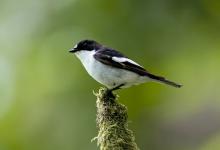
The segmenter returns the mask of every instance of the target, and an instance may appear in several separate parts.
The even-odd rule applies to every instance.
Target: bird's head
[[[93,40],[83,40],[79,42],[71,49],[70,50],[69,52],[74,53],[80,51],[88,51],[97,50],[102,47],[101,46],[98,42],[97,42]]]

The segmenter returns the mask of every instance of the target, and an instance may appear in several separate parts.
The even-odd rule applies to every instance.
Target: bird
[[[69,50],[69,52],[75,54],[81,62],[84,67],[90,76],[103,85],[108,89],[109,93],[116,90],[129,87],[151,81],[154,81],[162,83],[178,88],[180,88],[182,85],[169,80],[161,76],[155,75],[146,70],[146,69],[134,61],[130,59],[124,55],[120,52],[112,48],[103,45],[93,40],[85,39],[87,40],[82,40],[77,43],[74,47]]]

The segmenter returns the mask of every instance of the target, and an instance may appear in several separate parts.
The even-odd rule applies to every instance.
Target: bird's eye
[[[83,46],[85,49],[90,49],[90,47],[89,43],[84,43]]]
[[[83,46],[88,46],[90,44],[88,43],[84,43]]]

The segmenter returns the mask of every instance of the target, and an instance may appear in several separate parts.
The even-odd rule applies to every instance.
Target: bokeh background
[[[95,122],[96,115],[95,98],[91,91],[97,91],[101,85],[89,77],[77,58],[67,51],[81,39],[94,39],[104,44],[119,50],[138,62],[154,73],[165,76],[184,85],[182,89],[177,89],[157,83],[149,83],[116,92],[120,95],[119,101],[128,107],[130,123],[129,127],[134,131],[138,145],[143,150],[220,150],[220,31],[220,1],[214,0],[115,0],[108,1],[98,0],[89,1],[85,0],[18,0],[0,0],[0,150],[97,150],[96,142],[89,142],[97,133]]]

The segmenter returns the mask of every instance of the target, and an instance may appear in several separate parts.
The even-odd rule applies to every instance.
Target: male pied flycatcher
[[[111,48],[106,47],[93,40],[82,40],[71,49],[70,52],[75,54],[79,58],[89,75],[93,77],[95,80],[104,85],[111,91],[116,90],[121,88],[125,88],[150,81],[155,81],[163,83],[170,85],[174,87],[180,88],[182,85],[179,84],[172,81],[170,81],[163,77],[155,75],[147,71],[141,66],[139,64],[128,58],[121,53]]]

